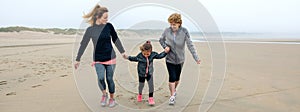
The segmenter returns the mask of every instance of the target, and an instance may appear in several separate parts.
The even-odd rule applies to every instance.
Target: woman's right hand
[[[79,67],[80,63],[79,61],[76,61],[74,65],[75,69],[77,69]]]

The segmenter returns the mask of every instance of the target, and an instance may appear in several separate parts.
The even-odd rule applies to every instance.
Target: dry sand
[[[153,107],[147,105],[147,84],[144,89],[144,100],[140,103],[136,102],[137,83],[136,74],[136,64],[122,59],[118,52],[116,73],[114,77],[116,85],[116,100],[119,104],[114,108],[100,107],[99,101],[101,94],[97,86],[95,71],[90,65],[91,59],[91,48],[87,49],[83,57],[80,68],[73,73],[72,60],[74,36],[59,35],[30,32],[22,32],[20,33],[0,33],[0,50],[1,54],[0,67],[0,108],[1,112],[34,112],[47,111],[64,112],[73,111],[77,112],[98,111],[129,111],[132,109],[143,109],[149,111],[181,111],[191,112],[198,111],[203,96],[209,83],[212,67],[211,51],[207,43],[195,43],[197,49],[202,61],[202,65],[196,65],[187,49],[186,54],[186,62],[183,69],[181,84],[178,89],[177,102],[175,106],[169,106],[167,103],[169,96],[167,81],[168,80],[164,59],[159,60],[155,60],[155,96],[156,105]],[[209,111],[214,112],[280,112],[285,111],[292,112],[296,112],[300,111],[300,98],[298,95],[300,92],[300,51],[300,44],[270,44],[226,43],[226,52],[227,56],[226,71],[226,76],[224,80],[224,84],[216,101]],[[145,38],[133,39],[135,37],[124,37],[120,36],[129,56],[138,54],[138,47]],[[153,42],[155,51],[159,52],[163,51],[157,42]]]

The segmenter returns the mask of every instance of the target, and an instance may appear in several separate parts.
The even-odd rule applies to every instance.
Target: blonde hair
[[[93,9],[92,11],[87,14],[85,14],[84,13],[83,18],[88,19],[87,22],[88,23],[92,25],[94,25],[97,19],[97,18],[101,18],[104,13],[109,11],[108,10],[106,7],[101,7],[98,3]]]
[[[146,41],[146,43],[144,43],[141,47],[140,45],[140,49],[143,53],[143,51],[150,51],[151,53],[152,49],[152,46],[150,41]]]
[[[179,23],[181,27],[182,22],[181,15],[182,14],[174,13],[170,15],[168,19],[169,24],[170,23],[175,22],[175,23]]]

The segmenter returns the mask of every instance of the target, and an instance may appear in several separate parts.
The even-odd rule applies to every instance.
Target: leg
[[[153,78],[150,74],[149,76],[148,74],[147,79],[149,90],[149,96],[148,101],[149,105],[154,105],[155,103],[153,96],[154,90]]]
[[[176,70],[175,65],[172,64],[167,62],[168,63],[166,63],[169,75],[169,85],[170,95],[173,96],[175,90],[175,86],[176,74]]]
[[[110,98],[114,98],[115,86],[113,79],[114,72],[115,68],[115,64],[111,65],[105,65],[106,71],[106,79],[109,90],[110,96]]]
[[[101,64],[97,64],[99,63],[95,64],[95,66],[98,78],[98,85],[103,94],[101,100],[101,105],[104,106],[107,104],[108,96],[106,92],[106,87],[104,79],[105,66]]]
[[[138,76],[139,78],[139,88],[138,86],[139,95],[142,95],[142,91],[144,87],[145,79],[145,77],[142,77]]]
[[[149,97],[153,97],[154,89],[153,78],[150,74],[149,76],[148,74],[147,79],[149,90]]]
[[[98,79],[98,85],[104,96],[105,94],[106,96],[106,85],[104,80],[105,66],[101,64],[97,64],[99,63],[95,64],[95,67]]]
[[[181,72],[183,67],[183,63],[178,65],[177,64],[176,73],[175,88],[175,92],[176,90],[176,89],[179,83]]]
[[[113,65],[105,65],[106,69],[106,79],[108,86],[110,95],[109,106],[110,107],[114,107],[116,105],[115,102],[114,96],[115,90],[115,85],[113,79],[114,72],[115,68],[115,64],[111,64]]]
[[[137,101],[140,102],[142,101],[142,91],[144,87],[145,77],[138,76],[139,78],[139,83],[138,92]]]
[[[173,96],[175,91],[175,82],[169,82],[169,83],[170,96]]]

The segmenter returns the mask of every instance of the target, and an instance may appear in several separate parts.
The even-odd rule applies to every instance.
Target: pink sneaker
[[[142,95],[139,94],[137,97],[137,101],[140,102],[142,102]]]
[[[111,108],[115,106],[116,104],[115,99],[110,98],[109,103],[109,107]]]
[[[106,95],[102,95],[101,104],[101,106],[106,106],[107,100],[108,100],[108,96],[106,92]]]
[[[149,97],[148,101],[149,105],[154,105],[155,104],[154,99],[153,97]]]

